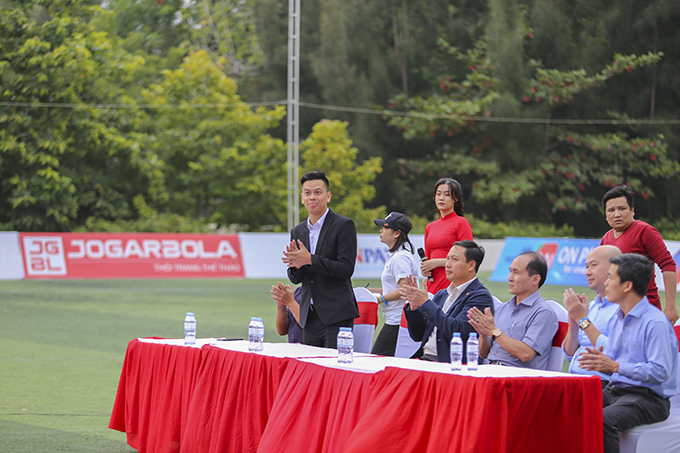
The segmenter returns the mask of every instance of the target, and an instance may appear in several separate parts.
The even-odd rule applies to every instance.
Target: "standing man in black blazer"
[[[409,334],[414,341],[421,341],[421,347],[412,357],[431,361],[450,362],[450,342],[454,332],[460,332],[463,343],[463,361],[466,362],[466,344],[469,334],[476,330],[469,324],[467,313],[469,308],[476,307],[483,311],[487,306],[494,310],[492,295],[477,278],[477,273],[484,257],[485,252],[483,248],[471,240],[462,240],[454,243],[446,258],[445,270],[447,278],[452,283],[449,287],[441,290],[430,300],[426,291],[418,288],[417,282],[413,276],[407,277],[407,282],[400,290],[400,296],[408,301],[404,308]]]
[[[288,267],[288,277],[293,284],[301,284],[300,325],[303,329],[303,344],[332,348],[337,348],[337,336],[340,327],[353,327],[355,319],[359,314],[351,280],[354,270],[357,252],[357,240],[356,229],[353,221],[330,210],[327,206],[331,199],[329,181],[323,172],[314,171],[306,174],[301,178],[302,202],[310,216],[291,230],[291,241],[286,248],[282,260]]]

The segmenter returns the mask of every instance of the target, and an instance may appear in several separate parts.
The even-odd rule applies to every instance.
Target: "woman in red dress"
[[[469,222],[464,218],[462,189],[459,182],[451,178],[442,178],[434,185],[434,200],[440,215],[439,219],[430,223],[426,226],[424,238],[426,259],[421,265],[421,272],[424,277],[428,277],[427,290],[434,295],[441,289],[447,288],[450,284],[444,268],[447,254],[456,241],[466,240],[474,240]]]

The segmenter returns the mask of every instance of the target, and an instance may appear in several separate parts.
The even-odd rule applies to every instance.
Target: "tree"
[[[441,147],[436,160],[410,160],[401,162],[402,176],[418,179],[419,175],[446,174],[446,168],[454,169],[475,204],[489,215],[511,220],[517,219],[575,223],[573,213],[577,214],[599,212],[599,200],[608,186],[627,182],[646,199],[654,195],[650,181],[676,179],[680,174],[680,166],[667,156],[667,145],[662,134],[644,132],[627,121],[627,116],[607,112],[600,105],[603,117],[618,120],[599,132],[594,132],[591,125],[552,125],[577,111],[585,94],[613,81],[616,76],[623,78],[634,70],[651,66],[661,61],[662,54],[614,55],[614,60],[597,71],[548,69],[538,60],[526,59],[534,74],[525,76],[521,69],[506,70],[523,66],[506,49],[522,33],[531,40],[530,26],[517,26],[517,20],[499,20],[505,15],[516,13],[509,4],[492,3],[491,22],[487,30],[496,42],[496,51],[492,53],[483,39],[465,53],[441,41],[442,47],[469,69],[462,81],[447,75],[440,76],[440,93],[426,98],[397,96],[389,107],[411,111],[412,117],[392,116],[388,121],[408,138],[425,138],[429,136],[448,136],[448,142]],[[495,115],[503,117],[527,118],[527,124],[507,122],[502,118],[495,122]],[[547,126],[531,125],[535,117],[546,119]],[[591,221],[575,231],[582,234],[593,226]],[[504,31],[502,27],[493,28],[494,20],[500,24],[514,24]],[[598,116],[591,110],[588,117]],[[505,71],[496,70],[501,64]]]
[[[332,202],[333,210],[354,220],[358,232],[375,232],[375,225],[373,219],[385,217],[384,207],[368,209],[364,205],[371,202],[375,194],[375,189],[372,184],[376,177],[381,171],[381,159],[376,157],[370,158],[359,165],[355,163],[358,152],[348,137],[347,123],[336,121],[322,120],[314,126],[312,133],[307,137],[301,145],[303,165],[300,174],[315,170],[324,171],[331,183]]]
[[[257,229],[263,226],[277,224],[285,219],[286,176],[286,155],[284,143],[268,135],[267,130],[277,125],[285,113],[281,106],[270,109],[262,107],[253,110],[239,99],[236,82],[221,71],[224,61],[214,63],[207,51],[199,50],[189,54],[177,70],[165,70],[160,81],[143,92],[143,100],[155,108],[149,109],[145,130],[151,138],[148,146],[163,159],[169,198],[167,205],[159,204],[156,208],[221,226],[241,224],[247,229]]]
[[[255,31],[254,12],[254,0],[196,0],[192,19],[197,24],[192,31],[191,40],[196,46],[208,52],[215,62],[220,61],[225,63],[223,70],[228,75],[235,78],[246,78],[254,76],[262,61],[262,54]]]
[[[103,33],[96,31],[87,21],[92,11],[71,1],[55,1],[45,10],[41,25],[30,18],[36,2],[0,11],[0,78],[2,85],[0,112],[0,223],[4,228],[25,231],[68,231],[92,216],[111,219],[130,216],[133,212],[132,199],[139,195],[152,200],[162,197],[163,176],[160,170],[161,163],[155,154],[142,145],[145,136],[136,131],[141,119],[138,109],[99,108],[95,105],[129,102],[113,81],[130,76],[143,61],[112,49]]]

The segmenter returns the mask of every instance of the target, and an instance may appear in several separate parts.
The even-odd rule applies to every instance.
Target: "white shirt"
[[[381,276],[381,285],[383,294],[388,294],[398,289],[400,280],[412,275],[417,278],[419,274],[420,263],[410,251],[404,247],[405,243],[400,249],[395,252],[387,252],[388,256],[385,267]],[[391,325],[400,325],[402,311],[405,301],[398,298],[398,300],[389,302],[387,305],[381,302],[379,304],[382,310],[383,316],[386,324]]]
[[[474,278],[464,283],[457,287],[453,287],[452,283],[446,290],[449,294],[449,296],[441,309],[446,314],[461,293],[462,294],[472,281],[478,277],[474,277]],[[436,345],[437,341],[436,337],[437,333],[437,328],[435,327],[427,342],[423,348],[423,353],[429,355],[438,356],[437,347]]]
[[[309,250],[311,254],[315,254],[317,245],[321,230],[323,226],[326,217],[329,211],[328,207],[324,214],[318,219],[316,223],[312,224],[309,217],[307,219],[307,225],[309,232],[310,249]]]
[[[307,225],[309,232],[309,240],[310,246],[309,251],[311,255],[315,254],[317,245],[321,230],[323,226],[326,217],[329,211],[328,207],[324,214],[318,219],[316,223],[312,224],[309,217],[307,219]],[[313,298],[310,298],[310,304],[314,305],[313,304]]]

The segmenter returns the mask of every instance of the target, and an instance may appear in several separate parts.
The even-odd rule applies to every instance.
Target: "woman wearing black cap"
[[[404,301],[400,299],[399,288],[409,275],[418,276],[419,263],[414,254],[415,249],[408,237],[408,233],[412,228],[412,224],[405,215],[397,212],[392,212],[384,219],[378,219],[374,220],[377,226],[382,227],[380,231],[380,241],[389,246],[388,256],[385,267],[381,276],[381,288],[373,290],[382,309],[384,320],[384,325],[375,341],[371,352],[378,355],[389,356],[394,356],[398,337],[399,327]]]

